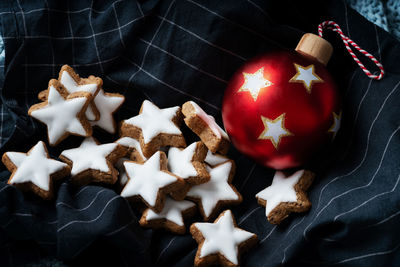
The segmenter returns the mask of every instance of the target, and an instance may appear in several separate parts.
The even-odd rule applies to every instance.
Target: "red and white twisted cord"
[[[383,76],[385,72],[383,67],[381,63],[372,55],[358,46],[357,44],[348,37],[344,35],[339,25],[333,21],[325,21],[318,25],[318,33],[320,37],[323,37],[323,31],[324,29],[328,29],[336,32],[340,35],[343,42],[346,48],[350,54],[356,62],[368,77],[374,79],[378,80],[382,79]],[[380,70],[380,74],[378,75],[372,74],[363,64],[354,53],[351,48],[350,45],[354,47],[356,49],[361,53],[367,57],[376,64],[376,65]]]

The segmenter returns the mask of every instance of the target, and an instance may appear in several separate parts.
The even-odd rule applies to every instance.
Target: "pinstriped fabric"
[[[162,107],[182,104],[186,100],[195,100],[221,123],[220,108],[225,86],[236,69],[248,59],[260,53],[284,47],[293,49],[304,31],[315,29],[321,19],[310,9],[320,2],[242,0],[233,5],[228,1],[197,0],[139,1],[108,0],[104,1],[20,1],[0,1],[1,33],[5,41],[6,61],[0,69],[1,103],[0,117],[1,151],[12,150],[25,151],[46,135],[44,128],[26,116],[26,109],[36,101],[36,94],[47,86],[48,80],[56,76],[62,64],[71,64],[83,77],[92,74],[103,78],[105,90],[123,93],[127,99],[116,120],[126,119],[137,113],[142,101],[147,98]],[[390,266],[399,261],[400,233],[397,229],[400,221],[398,184],[400,175],[399,153],[400,149],[399,116],[400,78],[395,55],[400,53],[397,42],[385,33],[363,19],[341,2],[331,0],[320,6],[321,16],[334,19],[349,36],[383,63],[387,72],[381,81],[370,80],[355,66],[336,36],[327,34],[326,38],[334,43],[335,53],[329,66],[338,83],[338,88],[343,96],[343,125],[333,146],[309,165],[318,175],[308,194],[314,206],[307,214],[291,216],[278,226],[271,225],[266,221],[264,209],[257,205],[254,195],[271,183],[274,171],[261,167],[232,149],[230,155],[238,165],[234,183],[244,197],[242,205],[232,208],[240,227],[258,234],[260,243],[243,258],[243,266],[318,265]],[[197,246],[190,235],[176,236],[165,232],[142,229],[138,225],[139,212],[116,194],[116,189],[95,185],[77,188],[64,181],[57,186],[57,199],[46,203],[30,197],[24,197],[19,191],[5,183],[9,173],[2,167],[0,174],[0,264],[6,266],[34,262],[44,255],[54,256],[73,264],[125,266],[141,265],[172,266],[191,266]],[[57,157],[61,150],[80,144],[80,138],[71,138],[49,152]],[[117,138],[97,131],[95,136],[106,143]]]

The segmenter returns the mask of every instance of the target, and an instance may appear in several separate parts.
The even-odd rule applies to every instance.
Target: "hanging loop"
[[[325,21],[318,25],[318,33],[320,37],[323,37],[323,30],[328,29],[336,32],[340,35],[343,42],[346,48],[355,61],[369,78],[380,80],[383,76],[385,72],[383,67],[381,63],[372,55],[358,46],[357,44],[344,34],[339,25],[333,21]],[[370,59],[380,70],[380,74],[378,75],[372,74],[362,63],[354,53],[351,48],[352,46],[358,51]]]

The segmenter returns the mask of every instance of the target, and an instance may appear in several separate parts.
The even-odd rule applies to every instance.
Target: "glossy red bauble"
[[[281,51],[259,56],[248,62],[238,70],[229,83],[225,93],[222,109],[223,122],[232,142],[237,149],[261,164],[276,169],[284,169],[301,166],[319,149],[334,138],[340,126],[341,113],[339,107],[339,96],[333,80],[324,65],[312,59],[293,51]]]

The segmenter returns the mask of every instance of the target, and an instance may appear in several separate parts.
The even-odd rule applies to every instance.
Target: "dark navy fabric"
[[[188,100],[194,100],[221,123],[221,103],[226,85],[232,74],[247,60],[261,53],[282,49],[293,49],[304,32],[316,32],[318,24],[325,20],[333,20],[342,26],[343,32],[376,57],[385,65],[386,75],[382,81],[371,80],[362,72],[345,50],[336,33],[325,33],[335,50],[328,67],[337,82],[343,101],[343,115],[342,128],[332,146],[316,157],[307,167],[316,172],[316,179],[309,192],[312,208],[307,214],[292,215],[277,227],[267,222],[264,209],[256,204],[255,194],[271,183],[274,171],[258,165],[232,148],[228,154],[238,164],[234,184],[243,195],[243,203],[232,208],[239,226],[258,235],[260,242],[243,257],[243,266],[314,265],[393,266],[400,265],[400,188],[400,108],[400,46],[394,38],[347,7],[344,1],[222,0],[124,1],[120,0],[88,1],[48,1],[6,0],[0,2],[0,20],[6,55],[5,64],[0,66],[0,135],[0,151],[27,151],[40,140],[46,140],[46,128],[26,115],[29,106],[38,102],[36,94],[46,88],[49,80],[57,77],[61,65],[68,64],[84,77],[92,74],[103,78],[105,90],[125,94],[126,102],[116,116],[118,121],[136,115],[143,100],[148,99],[161,107],[180,105]],[[10,173],[2,165],[0,171],[0,266],[10,266],[30,263],[47,256],[55,257],[70,265],[149,266],[192,266],[197,245],[190,235],[177,236],[163,231],[152,231],[138,226],[139,213],[132,205],[118,195],[114,187],[94,185],[77,188],[64,181],[57,185],[56,199],[45,201],[23,193],[6,183]],[[63,149],[79,146],[81,138],[71,137],[49,152],[56,158]],[[114,141],[117,137],[96,131],[94,135],[103,142]],[[362,58],[369,68],[375,67]]]

